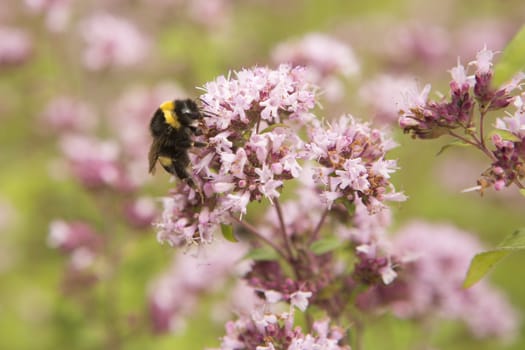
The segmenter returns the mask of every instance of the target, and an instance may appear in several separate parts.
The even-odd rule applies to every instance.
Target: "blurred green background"
[[[413,74],[422,85],[430,81],[436,90],[446,91],[449,77],[446,70],[455,65],[457,56],[465,63],[475,58],[473,48],[480,49],[484,42],[500,44],[500,50],[525,21],[525,3],[521,0],[492,1],[482,0],[428,2],[423,0],[345,1],[281,1],[273,0],[223,1],[219,19],[207,13],[195,15],[184,1],[71,1],[69,22],[63,31],[48,30],[45,11],[31,12],[23,1],[6,0],[0,7],[0,25],[21,28],[30,38],[33,46],[29,57],[18,64],[0,64],[0,349],[198,349],[217,345],[224,326],[209,321],[210,305],[214,296],[204,297],[182,333],[157,335],[148,326],[148,285],[171,261],[172,249],[158,244],[153,229],[131,229],[123,223],[118,205],[123,200],[110,193],[88,191],[66,172],[56,177],[56,161],[62,157],[55,137],[38,117],[52,97],[68,94],[89,102],[101,119],[99,135],[112,139],[111,129],[103,126],[114,116],[109,112],[116,99],[129,88],[138,85],[149,87],[164,81],[177,83],[194,99],[200,92],[195,87],[235,69],[271,64],[270,52],[280,42],[315,31],[331,35],[352,47],[361,66],[361,76],[345,80],[344,98],[334,103],[324,102],[321,114],[328,118],[344,112],[366,119],[374,113],[359,97],[358,88],[379,73]],[[474,185],[477,176],[487,165],[471,150],[454,150],[435,157],[444,141],[418,142],[395,130],[395,139],[401,146],[392,152],[401,167],[392,182],[409,196],[409,200],[394,207],[395,227],[413,218],[450,222],[477,235],[489,246],[493,246],[514,229],[523,226],[524,199],[508,191],[480,197],[477,193],[460,194],[458,190]],[[49,222],[55,219],[87,221],[106,235],[112,246],[120,251],[119,264],[110,278],[86,290],[67,290],[63,284],[68,258],[47,244]],[[151,40],[145,60],[136,65],[120,69],[88,70],[82,64],[83,43],[77,27],[84,17],[101,11],[129,19]],[[365,349],[416,349],[417,329],[412,323],[383,316],[366,330]],[[392,43],[392,34],[408,24],[420,28],[421,45],[434,45],[432,37],[424,37],[431,28],[439,28],[447,44],[431,63],[418,56],[390,56],[384,49]],[[436,349],[525,349],[525,324],[516,342],[511,344],[471,340],[459,324],[446,322],[432,337],[431,342]],[[515,254],[504,260],[488,278],[504,291],[519,312],[525,309],[525,284],[521,270],[525,255]],[[157,175],[154,180],[138,190],[138,194],[156,197],[164,195],[170,187],[167,175]],[[118,344],[113,342],[111,333],[118,333]]]

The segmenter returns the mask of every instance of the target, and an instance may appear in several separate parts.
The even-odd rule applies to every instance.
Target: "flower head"
[[[305,153],[309,159],[315,161],[319,164],[313,166],[316,184],[322,188],[325,195],[326,203],[330,208],[336,198],[344,198],[351,202],[362,201],[372,212],[384,207],[383,202],[396,192],[389,180],[389,174],[397,169],[396,161],[385,159],[386,152],[396,145],[381,130],[373,129],[368,124],[358,123],[352,116],[343,116],[325,128],[317,127],[309,129],[309,143],[307,143]]]
[[[315,105],[314,95],[315,87],[306,81],[304,69],[281,64],[277,69],[259,68],[247,69],[234,73],[234,77],[220,77],[204,86],[205,93],[201,97],[204,116],[202,141],[208,145],[191,154],[194,180],[202,190],[202,200],[186,185],[179,186],[172,197],[174,203],[166,207],[163,219],[157,226],[161,229],[160,238],[177,245],[189,242],[209,242],[212,238],[211,232],[221,223],[229,223],[233,214],[245,214],[249,202],[267,199],[271,202],[278,197],[284,181],[298,177],[302,168],[298,161],[305,144],[294,130],[313,119],[310,111]]]

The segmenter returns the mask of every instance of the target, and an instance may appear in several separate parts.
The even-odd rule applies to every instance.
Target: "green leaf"
[[[444,151],[452,147],[465,147],[472,146],[472,145],[463,141],[459,140],[455,140],[451,142],[446,144],[443,146],[441,148],[436,155],[437,156],[441,155]]]
[[[264,134],[265,133],[270,132],[279,127],[287,128],[288,126],[286,124],[280,123],[276,123],[269,126],[260,132],[260,134]]]
[[[503,51],[497,64],[495,65],[494,84],[499,85],[508,81],[517,73],[525,68],[525,26],[523,26],[506,47]]]
[[[340,247],[341,246],[341,242],[335,237],[328,237],[316,241],[312,243],[311,247],[310,245],[310,250],[317,255],[320,255],[334,250]]]
[[[520,189],[519,192],[521,195],[525,197],[525,189]]]
[[[269,247],[264,247],[260,248],[257,248],[253,249],[246,254],[243,258],[244,259],[250,259],[256,261],[269,261],[278,260],[279,256],[277,252],[273,249]]]
[[[484,277],[495,264],[511,253],[517,250],[525,250],[525,228],[521,228],[505,238],[495,249],[490,250],[476,254],[471,262],[465,279],[463,285],[464,288],[469,288]]]
[[[509,131],[500,129],[496,129],[496,130],[491,131],[490,135],[491,137],[496,134],[500,136],[505,140],[513,142],[518,142],[521,140],[520,138]]]
[[[352,200],[352,202],[346,199],[342,199],[343,203],[343,204],[347,210],[350,217],[353,217],[355,214],[356,207],[354,202]]]
[[[230,225],[221,224],[221,230],[223,237],[227,240],[231,242],[238,242],[238,240],[235,236],[233,231],[233,227],[234,226]]]

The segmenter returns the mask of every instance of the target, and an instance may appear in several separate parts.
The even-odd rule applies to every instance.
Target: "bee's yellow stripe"
[[[166,102],[161,103],[160,108],[163,112],[165,120],[169,125],[176,129],[179,129],[181,125],[177,117],[174,113],[175,106],[173,101],[166,101]]]
[[[173,112],[165,110],[163,110],[165,121],[171,126],[176,129],[179,129],[181,125],[176,116]]]
[[[168,157],[161,156],[158,158],[161,165],[168,167],[173,163],[172,159]]]

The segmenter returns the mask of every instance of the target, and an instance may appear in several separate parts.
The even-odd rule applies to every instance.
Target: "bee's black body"
[[[186,169],[190,162],[188,151],[191,147],[201,147],[206,145],[203,143],[193,141],[192,137],[201,133],[196,124],[203,116],[194,100],[187,99],[185,100],[177,100],[165,102],[155,111],[150,123],[150,129],[153,140],[149,153],[149,169],[150,173],[154,172],[157,160],[168,173],[176,176],[180,179],[192,183],[192,181]]]

